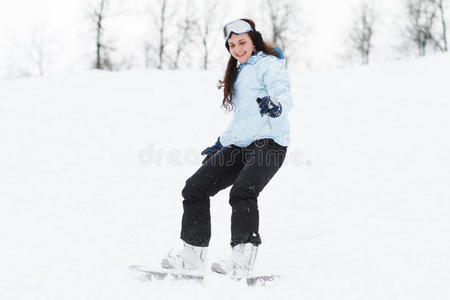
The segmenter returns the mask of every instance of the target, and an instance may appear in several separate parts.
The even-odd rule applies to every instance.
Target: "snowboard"
[[[171,270],[167,269],[159,270],[155,270],[145,266],[139,265],[132,265],[128,268],[133,271],[139,272],[143,275],[143,279],[148,281],[163,280],[168,280],[177,281],[181,280],[203,283],[208,274],[202,274],[185,271]],[[221,277],[236,281],[241,281],[245,282],[249,286],[253,286],[260,285],[265,286],[267,283],[284,278],[279,275],[261,275],[245,277],[230,277],[216,273],[213,273]]]

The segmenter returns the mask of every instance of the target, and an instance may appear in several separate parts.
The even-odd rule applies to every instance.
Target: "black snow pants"
[[[205,247],[209,245],[211,234],[210,207],[210,197],[222,190],[232,185],[229,198],[229,202],[232,208],[231,223],[231,246],[243,243],[252,243],[257,246],[262,242],[259,233],[259,214],[257,200],[259,194],[281,166],[286,155],[287,147],[279,145],[271,139],[259,139],[246,147],[228,146],[223,148],[210,157],[187,181],[182,193],[184,210],[182,220],[181,239],[191,245]]]

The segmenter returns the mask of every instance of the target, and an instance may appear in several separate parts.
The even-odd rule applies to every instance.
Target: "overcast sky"
[[[80,43],[81,37],[86,35],[86,28],[82,18],[86,15],[87,3],[98,2],[94,0],[16,0],[12,1],[0,0],[0,45],[3,50],[0,57],[0,62],[10,55],[9,45],[12,40],[21,41],[30,35],[31,29],[38,24],[44,25],[52,35],[56,37],[60,46],[68,56],[84,55],[82,47]],[[307,24],[311,30],[308,43],[309,57],[314,68],[324,68],[336,65],[339,58],[339,54],[343,52],[342,44],[343,36],[350,23],[353,9],[361,0],[302,0],[298,2],[303,8],[303,15]],[[398,17],[401,0],[374,0],[381,17],[378,32],[378,46],[386,44],[386,47],[382,47],[384,52],[382,56],[386,56],[390,49],[389,43],[395,34],[394,23]],[[255,1],[232,0],[225,13],[231,19],[244,17],[249,8]],[[123,3],[130,9],[145,7],[152,0],[131,0]],[[118,27],[123,29],[133,21],[129,19]],[[76,65],[75,57],[71,65]],[[221,34],[219,27],[217,34]]]

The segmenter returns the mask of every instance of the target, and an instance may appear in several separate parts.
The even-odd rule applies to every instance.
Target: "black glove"
[[[201,152],[201,155],[206,155],[205,159],[202,162],[203,164],[212,156],[223,147],[221,143],[220,142],[220,137],[219,137],[216,142],[213,146],[208,147]]]
[[[257,102],[259,106],[261,115],[262,116],[265,114],[273,118],[279,117],[281,115],[282,109],[281,103],[280,103],[275,99],[274,99],[269,96],[266,96],[262,98],[257,98]]]

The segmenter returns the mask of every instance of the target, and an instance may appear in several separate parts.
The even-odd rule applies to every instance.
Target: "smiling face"
[[[240,34],[238,35],[233,33],[228,40],[229,50],[232,56],[236,59],[241,63],[245,63],[250,57],[255,47],[248,33]]]

